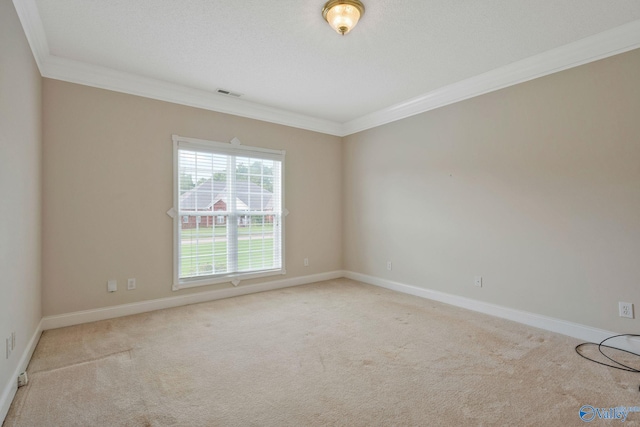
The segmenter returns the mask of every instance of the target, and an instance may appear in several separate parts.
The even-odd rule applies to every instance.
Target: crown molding
[[[41,74],[43,69],[43,60],[49,56],[49,51],[48,42],[35,0],[13,0],[13,3],[24,30],[28,42],[32,51],[33,55]]]
[[[43,62],[44,66],[40,73],[45,77],[159,100],[244,117],[337,136],[342,136],[342,125],[339,123],[300,114],[235,98],[231,98],[211,92],[106,68],[50,55]]]
[[[484,94],[531,80],[631,50],[640,47],[640,19],[630,23],[574,42],[461,81],[361,117],[344,123],[344,136],[349,135],[435,109]]]
[[[309,116],[239,99],[226,97],[213,92],[192,88],[155,79],[51,55],[43,26],[35,0],[12,0],[17,12],[40,72],[43,77],[165,101],[273,123],[343,137],[343,127],[341,123]]]
[[[12,0],[16,9],[41,74],[44,77],[155,99],[327,134],[342,137],[396,121],[494,91],[631,50],[640,48],[640,20],[635,21],[487,72],[438,89],[344,123],[335,122],[243,100],[225,97],[209,91],[184,86],[51,55],[43,26],[35,0]]]

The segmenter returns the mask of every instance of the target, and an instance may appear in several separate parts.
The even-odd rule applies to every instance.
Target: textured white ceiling
[[[244,100],[339,123],[343,123],[448,85],[610,29],[640,19],[640,0],[364,0],[366,11],[358,26],[347,36],[338,36],[320,16],[324,0],[188,0],[35,0],[51,55],[209,91],[222,88],[241,93]]]

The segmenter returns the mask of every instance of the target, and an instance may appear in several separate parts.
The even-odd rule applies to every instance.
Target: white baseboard
[[[0,396],[0,426],[4,422],[14,397],[17,391],[17,381],[19,374],[25,371],[29,363],[37,345],[42,332],[43,319],[41,320],[26,347],[20,359],[17,367],[13,375],[10,377],[8,382],[3,389],[2,393]]]
[[[509,320],[591,342],[597,343],[616,333],[550,317],[483,302],[459,296],[349,271],[334,271],[324,273],[218,290],[153,300],[98,309],[45,317],[41,320],[21,357],[14,374],[4,388],[0,397],[0,420],[4,421],[16,392],[18,375],[26,369],[38,342],[42,331],[57,328],[180,306],[266,291],[301,285],[344,277],[361,282],[420,297],[437,301]],[[616,340],[614,346],[635,352],[640,351],[640,341],[634,339]]]
[[[349,271],[344,271],[344,277],[369,284],[404,293],[456,306],[524,324],[538,328],[576,338],[588,342],[599,343],[606,338],[619,334],[613,332],[537,314],[479,301],[455,295],[405,284]],[[635,352],[640,352],[640,340],[625,338],[609,343],[616,347]]]
[[[40,330],[52,329],[158,310],[254,293],[301,285],[344,277],[377,286],[404,293],[441,302],[505,319],[590,342],[598,343],[617,333],[542,315],[475,300],[455,295],[349,271],[335,271],[324,273],[272,281],[256,284],[152,300],[103,308],[44,317],[39,325]],[[634,352],[640,351],[640,340],[630,339],[618,339],[612,345]]]
[[[262,283],[222,289],[172,297],[151,300],[97,309],[88,310],[44,317],[42,321],[42,329],[46,330],[92,322],[163,309],[238,296],[254,293],[301,285],[344,277],[344,273],[340,271],[330,272],[272,281]]]

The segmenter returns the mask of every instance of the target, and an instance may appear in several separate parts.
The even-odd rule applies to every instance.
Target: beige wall
[[[286,279],[342,269],[341,236],[341,138],[243,118],[44,78],[43,93],[43,213],[43,310],[45,316],[172,296],[232,286],[228,284],[172,292],[172,220],[165,212],[172,206],[173,152],[171,134],[226,142],[237,136],[244,145],[286,150],[285,181],[286,206],[290,213],[286,220]],[[116,293],[106,293],[106,281],[111,278],[118,279],[119,289]],[[137,291],[126,291],[126,280],[129,276],[137,278]],[[303,267],[303,257],[309,257],[310,267]],[[273,276],[262,281],[279,279]]]
[[[341,139],[307,131],[51,80],[44,79],[43,236],[43,315],[51,315],[226,287],[230,284],[171,292],[171,221],[165,212],[171,206],[172,168],[171,134],[222,141],[237,137],[246,144],[287,150],[286,181],[287,217],[287,277],[304,276],[343,268],[392,280],[617,331],[638,330],[638,321],[617,318],[617,301],[640,302],[640,264],[636,260],[640,247],[640,120],[639,51],[634,51],[476,98]],[[120,291],[110,295],[105,290],[107,278],[119,280]],[[129,292],[123,289],[127,277],[137,277],[139,289]],[[475,274],[484,276],[483,289],[472,287]],[[310,257],[311,267],[302,267],[303,257]],[[394,262],[393,272],[386,271],[386,260]]]
[[[30,339],[36,330],[41,317],[40,288],[40,215],[41,95],[41,78],[12,2],[8,0],[0,0],[0,271],[2,275],[0,282],[0,398],[6,385],[15,383],[14,373]],[[9,360],[5,360],[5,338],[16,331],[16,347]]]
[[[640,49],[409,118],[345,138],[343,151],[344,179],[344,263],[347,270],[440,291],[614,331],[640,333],[640,321],[618,318],[618,301],[634,302],[640,310]],[[477,275],[484,276],[484,288],[474,288],[473,279]],[[393,271],[386,271],[386,260],[393,261]]]

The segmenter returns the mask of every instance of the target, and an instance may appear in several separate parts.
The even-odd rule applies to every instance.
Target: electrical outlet
[[[477,287],[482,287],[482,277],[480,276],[475,276],[474,281],[474,285]]]
[[[623,302],[619,302],[619,316],[622,317],[634,319],[633,308],[633,304],[631,303]]]
[[[304,266],[307,267],[309,266],[309,260],[308,258],[304,258]]]
[[[20,373],[17,380],[18,384],[18,387],[22,387],[28,384],[28,378],[26,370],[25,372]]]
[[[392,263],[391,261],[387,261],[387,269],[388,271],[392,271]]]
[[[10,338],[6,338],[6,359],[10,359],[9,358],[11,354],[12,349],[11,348],[11,338],[9,337]]]
[[[11,349],[12,351],[15,350],[16,340],[16,333],[14,332],[12,332],[11,337]]]
[[[108,292],[116,292],[117,290],[117,280],[108,280],[107,289]]]
[[[136,289],[136,279],[134,278],[129,278],[127,282],[127,288],[128,290],[132,290]]]

